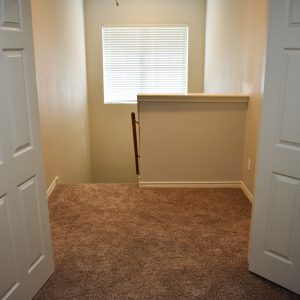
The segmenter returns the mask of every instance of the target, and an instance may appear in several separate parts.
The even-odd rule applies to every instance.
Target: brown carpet
[[[56,271],[34,299],[192,299],[300,299],[296,295],[247,271],[247,252],[251,206],[243,194],[239,189],[140,189],[135,185],[107,184],[90,184],[86,185],[59,185],[49,200],[51,225],[56,267]]]

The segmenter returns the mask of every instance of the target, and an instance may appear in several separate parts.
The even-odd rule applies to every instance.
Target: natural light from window
[[[137,94],[144,93],[157,93],[162,94],[166,93],[175,94],[180,94],[187,93],[188,69],[188,26],[169,26],[102,26],[102,33],[103,65],[104,103],[136,103]]]

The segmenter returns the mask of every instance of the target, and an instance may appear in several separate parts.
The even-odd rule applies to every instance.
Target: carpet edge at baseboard
[[[59,181],[59,176],[56,176],[50,185],[46,192],[47,196],[47,200],[51,195],[52,193],[55,189],[57,185],[58,179]]]
[[[245,182],[239,181],[208,181],[180,182],[156,182],[140,181],[139,183],[139,187],[142,188],[240,188],[244,193],[248,200],[252,203],[253,203],[253,196],[244,183]]]
[[[238,181],[203,181],[183,182],[185,181],[179,182],[154,182],[140,181],[138,186],[142,188],[147,187],[151,188],[149,187],[174,188],[240,188],[242,182]]]

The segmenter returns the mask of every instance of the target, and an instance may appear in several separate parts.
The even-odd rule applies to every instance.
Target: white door
[[[278,284],[299,294],[300,290],[300,0],[269,0],[269,26],[265,82],[258,168],[256,183],[255,203],[253,208],[249,254],[249,269],[254,272]]]
[[[44,183],[43,164],[41,152],[36,83],[34,62],[30,0],[0,0],[0,7],[0,299],[31,299],[53,272],[53,262],[49,226],[48,210]]]

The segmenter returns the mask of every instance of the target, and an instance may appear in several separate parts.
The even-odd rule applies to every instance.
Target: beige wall
[[[267,7],[267,0],[207,0],[207,9],[206,38],[205,61],[205,70],[204,91],[207,93],[240,93],[238,92],[250,94],[250,98],[247,115],[245,133],[245,143],[243,159],[242,180],[250,192],[253,193],[254,187],[255,168],[259,128],[262,93],[262,84],[266,39]],[[251,159],[252,165],[250,170],[247,169],[247,159]]]
[[[190,34],[189,88],[189,92],[201,92],[203,88],[204,50],[205,16],[205,0],[197,0],[119,0],[120,6],[116,7],[114,0],[85,0],[86,36],[88,83],[91,136],[92,169],[94,182],[137,182],[135,171],[131,128],[130,113],[136,110],[136,105],[115,105],[103,104],[101,30],[101,24],[190,24]]]
[[[84,32],[84,9],[82,0],[32,0],[32,7],[35,51],[39,102],[46,175],[46,183],[48,187],[57,175],[61,182],[90,182],[89,128],[87,102],[86,68]]]
[[[157,96],[153,97],[145,96],[139,96],[140,144],[140,185],[147,185],[193,185],[202,184],[222,186],[239,186],[241,178],[245,123],[248,97],[232,97],[197,95],[193,94],[186,96]]]

